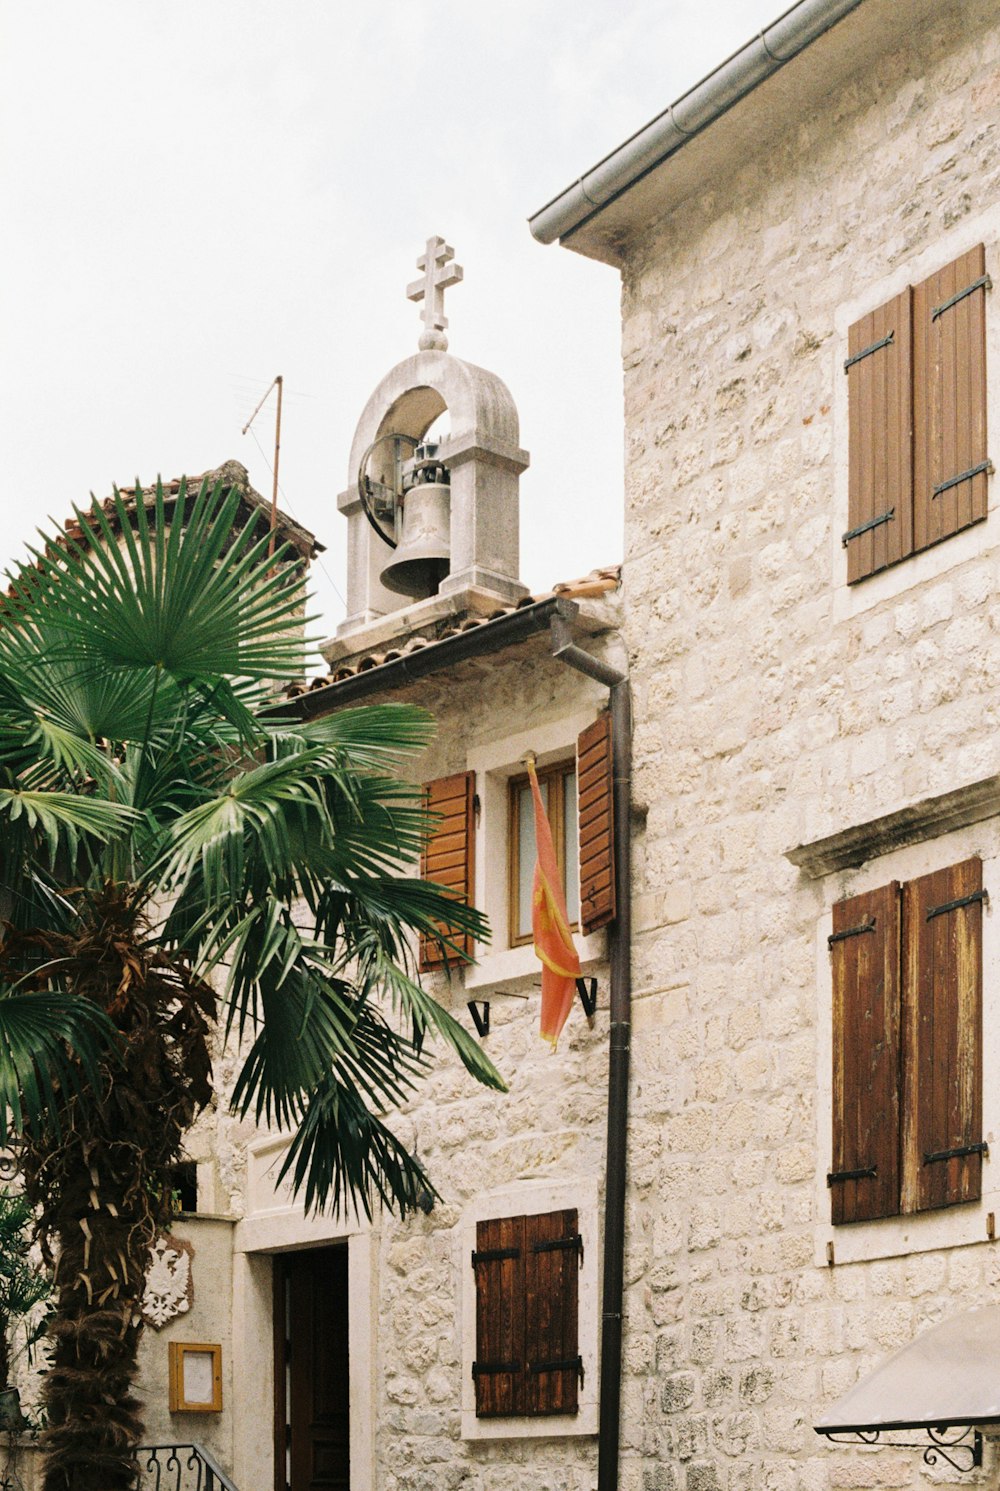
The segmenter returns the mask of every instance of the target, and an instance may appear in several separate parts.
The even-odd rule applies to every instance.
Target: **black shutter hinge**
[[[988,1156],[988,1144],[984,1141],[937,1152],[925,1153],[923,1157],[923,1164],[926,1165],[979,1154]]]
[[[516,1259],[522,1255],[519,1247],[510,1247],[487,1250],[473,1251],[471,1255],[471,1261],[474,1268],[479,1264],[489,1262]]]
[[[933,486],[931,495],[932,499],[982,473],[993,474],[994,468],[992,461],[988,459],[940,483]]]
[[[988,903],[989,899],[988,890],[982,889],[931,908],[927,911],[926,916],[927,921],[956,909],[976,903]]]
[[[864,348],[855,354],[847,358],[844,363],[845,374],[854,365],[876,352],[894,343],[894,331],[890,331],[887,335]]]
[[[575,1252],[582,1266],[584,1249],[582,1235],[576,1235],[534,1243],[531,1250],[535,1253],[539,1253],[564,1250]]]
[[[888,511],[873,518],[844,533],[842,537],[842,547],[847,547],[850,541],[875,528],[894,519],[894,508],[890,508]]]
[[[877,1173],[877,1166],[870,1167],[827,1173],[827,1184],[830,1188],[835,1184],[844,1183],[849,1181],[875,1177]]]
[[[967,297],[980,289],[992,290],[992,282],[989,274],[985,274],[932,310],[932,322],[937,320],[940,316]]]
[[[876,927],[876,917],[871,917],[867,922],[830,934],[827,939],[829,948],[836,943],[855,936],[874,931]]]

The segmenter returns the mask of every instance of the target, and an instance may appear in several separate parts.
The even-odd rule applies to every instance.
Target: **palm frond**
[[[53,863],[61,850],[72,864],[75,860],[82,836],[89,836],[101,843],[126,830],[136,818],[133,810],[126,805],[102,799],[76,795],[72,792],[0,788],[0,822],[4,818],[15,824],[23,817],[29,829],[40,836]]]
[[[307,745],[318,745],[338,751],[340,761],[359,771],[369,770],[382,771],[399,757],[425,749],[435,735],[434,720],[427,711],[413,705],[388,703],[346,709],[309,721],[278,721],[265,713],[265,721],[275,738],[297,738]]]
[[[117,1035],[112,1022],[95,1004],[76,995],[58,992],[23,993],[14,988],[0,989],[0,1143],[6,1142],[10,1133],[37,1133],[50,1124],[57,1127],[59,1103],[55,1099],[56,1089],[79,1092],[99,1085],[98,1061],[106,1055]]]
[[[276,877],[286,878],[294,869],[290,831],[293,822],[301,832],[308,817],[326,820],[325,804],[316,784],[316,769],[321,763],[322,753],[315,749],[232,774],[219,793],[182,813],[170,826],[161,864],[155,867],[167,884],[180,889],[197,867],[207,900],[216,903],[241,896],[245,884],[247,855],[256,856],[268,884]]]
[[[283,549],[268,563],[268,533],[254,534],[254,521],[238,527],[239,493],[204,482],[192,500],[183,485],[169,511],[161,484],[150,505],[140,499],[132,506],[116,490],[110,515],[97,503],[89,511],[75,510],[80,537],[58,533],[32,552],[33,566],[13,577],[14,588],[30,598],[29,611],[61,631],[66,643],[113,668],[154,668],[182,681],[233,676],[270,679],[300,675],[303,663],[301,577]]]
[[[241,923],[239,937],[231,940],[226,955],[231,959],[227,993],[227,1031],[236,1028],[241,1036],[248,1027],[259,1032],[235,1085],[231,1104],[244,1116],[253,1109],[256,1118],[280,1125],[292,1122],[303,1097],[336,1062],[352,1054],[357,1016],[346,982],[330,977],[279,902],[257,907]]]
[[[351,1204],[372,1219],[377,1201],[402,1215],[413,1209],[422,1189],[436,1195],[420,1161],[414,1158],[380,1118],[370,1111],[358,1086],[338,1073],[330,1073],[311,1095],[278,1176],[278,1184],[290,1174],[294,1192],[302,1195],[306,1212],[323,1212],[330,1205],[335,1214],[344,1215]]]

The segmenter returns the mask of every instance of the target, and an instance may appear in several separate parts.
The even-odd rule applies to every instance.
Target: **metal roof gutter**
[[[470,629],[429,644],[425,647],[323,687],[301,694],[277,707],[275,713],[309,719],[337,707],[402,687],[467,659],[486,656],[547,630],[553,617],[558,616],[571,623],[580,611],[574,602],[562,597],[553,596],[508,613]]]
[[[863,0],[797,0],[787,11],[667,108],[529,219],[530,232],[543,244],[567,237],[679,149],[861,4]]]

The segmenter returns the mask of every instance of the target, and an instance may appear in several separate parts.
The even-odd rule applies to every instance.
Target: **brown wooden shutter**
[[[987,480],[985,340],[985,254],[980,244],[914,288],[914,549],[922,549],[983,518],[987,515]]]
[[[578,1274],[583,1256],[576,1209],[478,1222],[473,1260],[476,1288],[476,1357],[473,1367],[477,1417],[536,1416],[577,1413],[581,1364],[578,1339]]]
[[[582,932],[589,933],[612,921],[617,913],[614,868],[614,833],[612,749],[610,714],[605,713],[580,734],[577,744],[577,772],[579,843],[580,916]]]
[[[833,1156],[829,1177],[832,1223],[844,1223],[895,1215],[899,1209],[899,887],[895,882],[876,891],[836,903],[833,908],[833,933],[830,940],[833,969]]]
[[[525,1411],[532,1415],[577,1413],[581,1365],[578,1340],[578,1277],[582,1254],[575,1209],[525,1217]]]
[[[493,1417],[525,1413],[524,1331],[524,1216],[478,1222],[476,1236],[476,1248],[473,1258],[476,1286],[476,1359],[473,1365],[477,1417]]]
[[[907,288],[891,301],[860,319],[849,329],[847,366],[849,415],[849,493],[848,528],[843,540],[848,554],[848,583],[853,583],[896,562],[912,553],[912,367],[911,289]]]
[[[981,1190],[982,1090],[982,867],[979,858],[972,859],[913,881],[904,887],[903,1019],[904,1025],[903,1095],[904,1211],[918,1211],[979,1198]],[[955,1149],[972,1151],[949,1157]]]
[[[421,873],[423,878],[445,887],[459,900],[472,905],[474,897],[475,773],[463,772],[431,782],[425,786],[426,804],[430,812],[440,816],[440,821],[422,856]],[[420,967],[423,972],[442,965],[446,960],[439,945],[429,938],[420,937]],[[455,939],[467,954],[472,953],[472,938],[462,936]]]

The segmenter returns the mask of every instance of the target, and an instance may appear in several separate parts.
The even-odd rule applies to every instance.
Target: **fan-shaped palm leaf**
[[[83,1095],[86,1085],[92,1089],[100,1084],[99,1059],[106,1057],[117,1036],[113,1024],[97,1006],[71,992],[20,993],[16,988],[0,989],[0,1143],[6,1143],[9,1133],[37,1133],[53,1124],[58,1131],[60,1103],[54,1099],[57,1088]]]
[[[266,678],[297,676],[302,666],[301,622],[303,593],[300,575],[282,562],[287,555],[280,551],[268,567],[268,534],[254,538],[252,520],[241,529],[236,524],[239,494],[205,482],[192,500],[183,485],[170,509],[159,483],[149,512],[144,502],[129,504],[116,490],[110,515],[97,503],[87,512],[75,509],[80,538],[61,533],[33,552],[34,566],[26,566],[13,577],[14,591],[30,598],[30,609],[64,637],[60,657],[71,657],[71,647],[114,668],[156,668],[181,681],[236,676]]]

